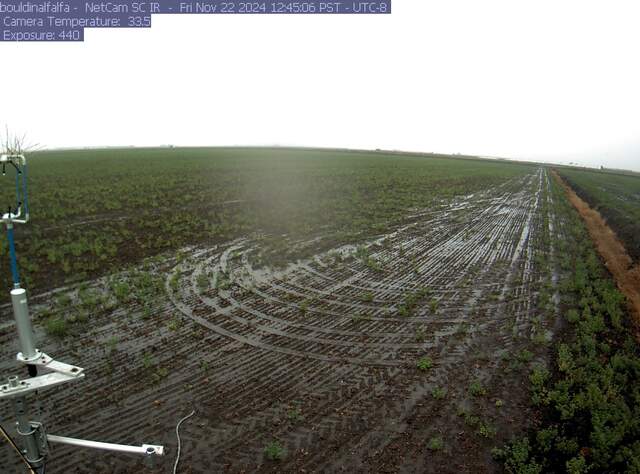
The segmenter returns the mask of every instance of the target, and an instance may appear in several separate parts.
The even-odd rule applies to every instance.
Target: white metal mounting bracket
[[[52,372],[35,377],[19,380],[17,376],[9,377],[8,383],[0,386],[0,399],[18,397],[46,388],[78,380],[84,377],[84,369],[80,367],[75,366],[54,360],[45,353],[36,350],[37,358],[26,359],[21,352],[17,354],[16,358],[18,362],[27,365],[34,365],[52,370]]]

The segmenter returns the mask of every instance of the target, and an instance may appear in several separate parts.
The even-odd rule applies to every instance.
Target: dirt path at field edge
[[[584,221],[591,237],[596,245],[598,251],[605,262],[605,266],[612,274],[620,290],[628,299],[635,325],[636,338],[640,340],[640,264],[633,266],[633,261],[617,236],[598,212],[590,208],[559,175],[555,170],[551,170],[552,174],[564,188],[570,202],[576,209]]]

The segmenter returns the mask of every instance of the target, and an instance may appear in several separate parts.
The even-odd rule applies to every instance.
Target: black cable
[[[36,377],[38,373],[37,368],[37,366],[32,364],[28,364],[30,365],[27,365],[29,377]]]
[[[22,452],[11,437],[4,429],[0,424],[0,431],[3,435],[7,441],[14,449],[19,455],[23,462],[27,465],[29,470],[32,474],[36,474],[33,468]]]

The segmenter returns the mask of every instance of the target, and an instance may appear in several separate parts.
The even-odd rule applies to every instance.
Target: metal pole
[[[28,418],[28,405],[25,397],[16,397],[13,402],[15,413],[17,420],[17,432],[23,439],[26,452],[26,460],[34,467],[40,467],[44,458],[40,453],[36,430],[31,424]],[[9,378],[9,384],[13,386],[17,385],[18,381],[17,377],[13,376]]]
[[[35,347],[32,327],[29,315],[28,307],[27,303],[26,290],[22,288],[11,289],[11,296],[16,324],[18,334],[23,357],[27,361],[33,360],[38,358],[39,354]]]
[[[151,445],[133,446],[79,439],[54,435],[47,435],[47,440],[52,443],[58,443],[87,448],[119,452],[133,454],[138,454],[150,456],[153,455],[164,455],[163,446]]]

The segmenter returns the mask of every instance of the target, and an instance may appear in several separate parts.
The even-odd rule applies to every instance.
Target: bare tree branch
[[[0,154],[15,155],[23,154],[41,149],[41,145],[34,143],[28,143],[26,133],[19,135],[14,133],[9,130],[8,126],[5,126],[5,131],[4,136],[0,135]]]

